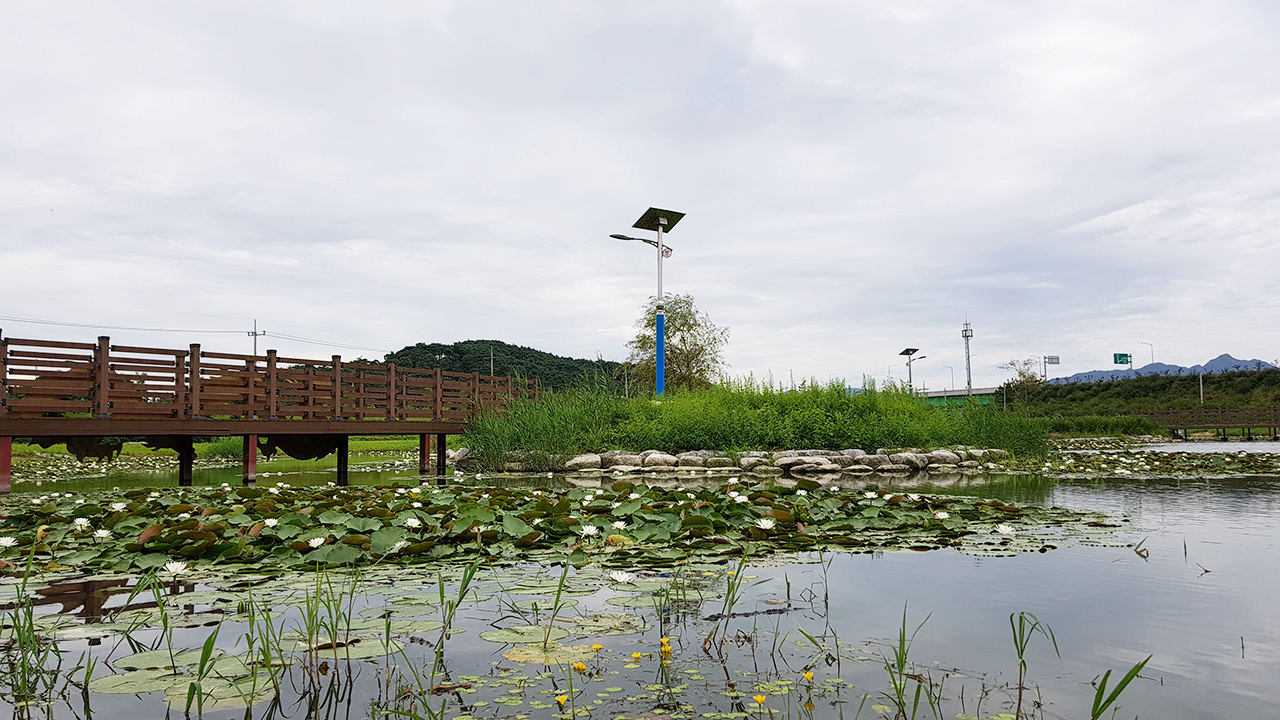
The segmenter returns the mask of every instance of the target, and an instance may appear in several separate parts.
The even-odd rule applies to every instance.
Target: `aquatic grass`
[[[1149,656],[1132,667],[1115,686],[1108,695],[1107,688],[1112,671],[1108,669],[1096,682],[1096,689],[1090,713],[1090,720],[1098,720],[1113,706],[1130,683],[1137,677],[1153,656]]]
[[[926,682],[920,674],[911,672],[913,666],[910,657],[910,651],[917,635],[930,618],[930,613],[908,637],[907,607],[904,603],[904,609],[896,643],[891,646],[892,657],[882,655],[882,662],[888,674],[890,686],[889,691],[880,694],[892,704],[896,718],[915,718],[920,710],[922,695],[936,718],[941,718],[940,695],[936,699],[932,687],[926,688]],[[910,700],[907,698],[910,682],[914,682],[915,690]],[[908,713],[908,702],[910,702],[910,712]]]
[[[34,563],[35,549],[34,543],[27,555],[27,560],[12,608],[9,613],[11,628],[10,637],[4,645],[0,660],[4,665],[0,677],[11,698],[16,716],[27,717],[33,708],[42,704],[42,699],[53,693],[62,663],[62,651],[54,639],[43,634],[37,622],[34,603],[27,591]]]
[[[202,719],[205,699],[203,683],[211,671],[214,649],[222,626],[220,622],[202,644],[201,653],[195,669],[195,678],[189,683],[186,698],[185,713],[189,714],[193,701],[197,706],[197,716]]]
[[[1038,633],[1052,642],[1055,653],[1061,657],[1057,642],[1051,627],[1038,620],[1035,615],[1027,612],[1012,613],[1009,618],[1015,651],[1018,659],[1018,673],[1017,702],[1015,708],[1015,718],[1021,718],[1027,668],[1027,663],[1025,658],[1026,650],[1033,636]]]

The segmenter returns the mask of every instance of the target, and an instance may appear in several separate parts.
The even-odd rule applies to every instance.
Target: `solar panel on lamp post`
[[[914,354],[920,350],[917,348],[907,348],[899,354],[907,357],[908,377],[909,393],[914,394],[914,390],[912,370],[912,364],[914,360],[920,360],[928,356],[921,356],[915,359]]]
[[[657,241],[617,234],[609,235],[613,239],[644,242],[656,248],[657,252],[657,299],[655,323],[656,348],[655,361],[655,391],[657,395],[663,395],[665,388],[665,321],[663,283],[663,259],[671,255],[671,249],[665,246],[664,234],[672,229],[684,217],[684,213],[676,212],[650,207],[633,226],[634,228],[655,231],[657,235]]]

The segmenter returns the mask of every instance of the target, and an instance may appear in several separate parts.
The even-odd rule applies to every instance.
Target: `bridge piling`
[[[419,434],[419,474],[420,478],[428,475],[429,471],[430,453],[430,436],[427,434]],[[425,481],[420,480],[420,483]]]
[[[446,447],[447,435],[438,433],[435,437],[436,449],[436,474],[438,478],[437,485],[442,486],[446,484],[445,478],[446,470]]]
[[[256,486],[257,467],[257,435],[252,434],[244,436],[243,467],[242,485],[245,487],[252,487]]]
[[[194,444],[194,438],[190,436],[179,436],[177,440],[179,461],[179,487],[191,487],[193,482],[193,471],[195,455]]]
[[[9,493],[11,489],[12,471],[12,437],[4,436],[0,436],[0,493]]]
[[[349,436],[343,435],[338,437],[338,444],[336,452],[337,460],[337,478],[336,482],[338,486],[349,486]]]

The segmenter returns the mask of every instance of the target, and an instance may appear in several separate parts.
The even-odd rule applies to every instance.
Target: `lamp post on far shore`
[[[684,217],[684,213],[676,212],[650,207],[633,226],[634,228],[655,231],[657,235],[657,241],[617,234],[609,235],[614,239],[630,241],[641,241],[655,247],[657,251],[657,299],[655,325],[656,345],[655,370],[655,391],[657,395],[663,395],[665,388],[665,321],[663,283],[663,259],[671,255],[671,249],[664,245],[664,234],[672,229]]]
[[[908,369],[908,380],[909,392],[914,394],[914,390],[912,370],[912,364],[914,360],[919,360],[923,359],[927,356],[913,357],[920,350],[917,348],[906,348],[899,354],[907,358],[906,364]]]
[[[971,364],[970,361],[970,340],[973,336],[973,331],[968,321],[966,321],[962,330],[962,337],[965,343],[966,376],[967,390],[967,396],[971,398],[972,394]]]

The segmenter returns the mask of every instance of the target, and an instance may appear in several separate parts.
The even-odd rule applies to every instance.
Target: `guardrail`
[[[1280,408],[1266,408],[1216,409],[1203,408],[1199,409],[1156,411],[1139,414],[1155,423],[1173,430],[1214,430],[1239,429],[1250,431],[1257,429],[1267,429],[1273,437],[1280,426]]]
[[[468,421],[480,410],[504,406],[514,399],[538,397],[538,380],[403,367],[387,364],[343,362],[338,355],[324,361],[281,357],[273,349],[261,356],[210,352],[193,343],[187,350],[113,345],[106,336],[93,344],[0,337],[1,382],[0,419],[88,416],[103,419],[162,420],[238,419],[253,420],[413,420]]]

